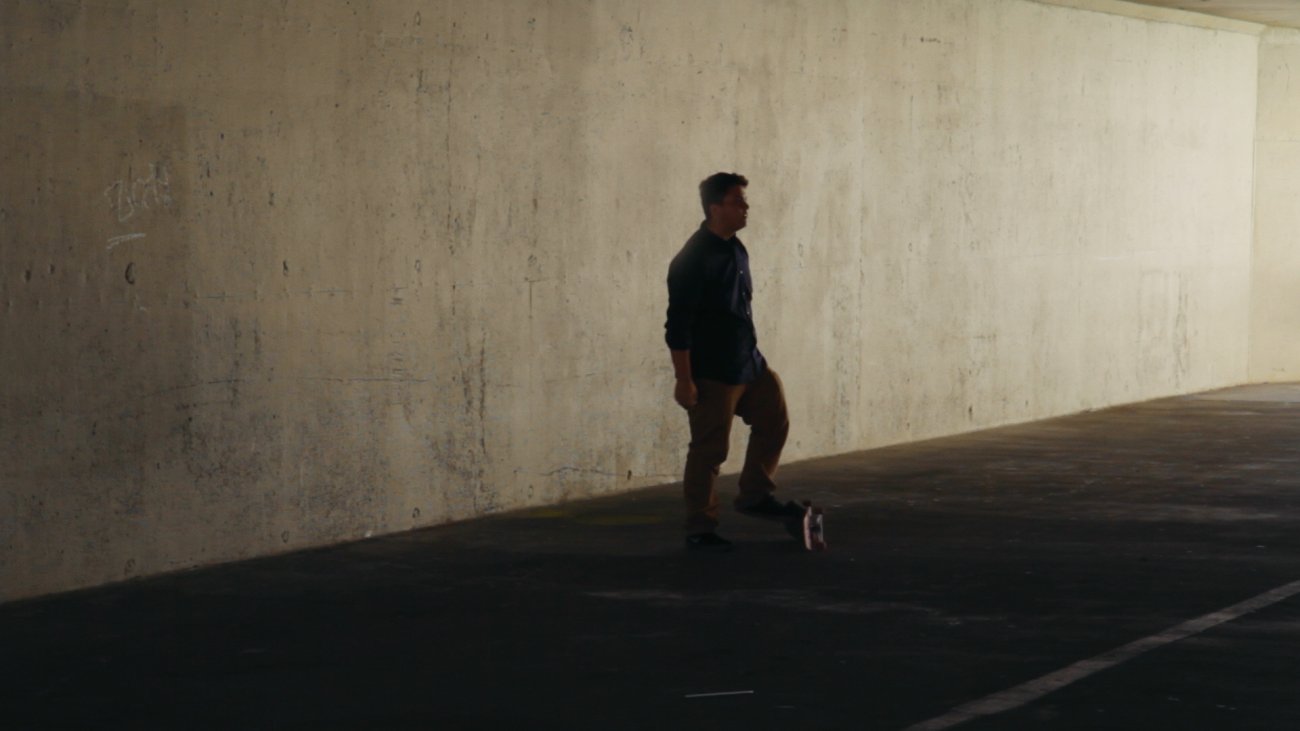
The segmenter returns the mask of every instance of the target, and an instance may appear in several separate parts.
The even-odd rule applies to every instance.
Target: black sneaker
[[[712,532],[690,534],[686,538],[686,546],[688,550],[714,553],[730,552],[733,548],[733,544]]]
[[[750,505],[736,505],[737,511],[745,515],[758,518],[781,521],[788,521],[794,518],[801,518],[805,511],[803,507],[792,501],[783,504],[778,501],[769,493],[760,501]]]

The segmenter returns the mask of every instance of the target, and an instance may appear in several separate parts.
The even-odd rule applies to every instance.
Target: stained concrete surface
[[[782,474],[784,492],[827,504],[832,552],[805,555],[770,525],[728,514],[723,527],[738,549],[724,556],[687,555],[680,546],[676,485],[428,529],[334,548],[254,561],[0,606],[0,726],[7,728],[840,728],[897,729],[1300,579],[1300,386],[1270,386],[1165,400],[915,444],[787,465]],[[963,729],[1288,729],[1300,727],[1300,598],[1293,597],[1082,680],[1016,710],[970,722]],[[752,690],[749,694],[699,698],[687,695]]]
[[[666,265],[700,220],[696,183],[715,170],[740,170],[751,182],[750,248],[760,344],[792,395],[791,459],[813,458],[1246,382],[1300,378],[1291,333],[1300,263],[1290,263],[1295,193],[1289,172],[1289,56],[1280,45],[1261,71],[1261,28],[1108,0],[851,0],[595,0],[6,0],[0,3],[0,427],[0,602],[662,484],[676,478],[686,425],[669,407],[673,376],[663,341]],[[1258,87],[1275,95],[1268,128],[1257,129]],[[1252,353],[1268,354],[1266,370],[1251,370]]]

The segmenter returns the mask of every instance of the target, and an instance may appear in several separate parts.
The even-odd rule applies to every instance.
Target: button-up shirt
[[[702,224],[671,262],[667,278],[669,300],[665,340],[671,350],[689,350],[693,378],[715,380],[730,384],[752,383],[766,368],[765,360],[757,348],[757,337],[751,312],[752,286],[747,250],[738,238],[722,239]]]

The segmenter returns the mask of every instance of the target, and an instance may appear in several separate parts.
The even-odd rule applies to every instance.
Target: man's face
[[[712,220],[718,226],[734,232],[743,229],[746,225],[749,205],[746,200],[744,187],[737,185],[728,190],[721,204],[715,204],[711,206]]]

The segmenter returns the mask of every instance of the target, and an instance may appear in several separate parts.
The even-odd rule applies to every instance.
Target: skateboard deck
[[[822,508],[814,506],[811,502],[804,502],[802,506],[803,510],[802,514],[797,521],[792,521],[789,527],[796,539],[801,541],[806,551],[818,552],[827,550],[824,527],[824,512]]]

